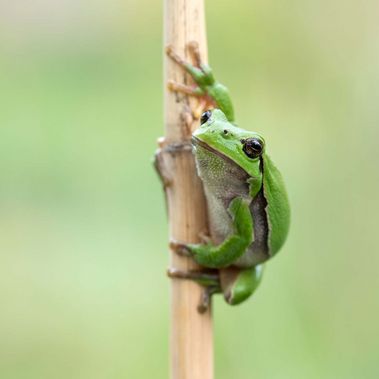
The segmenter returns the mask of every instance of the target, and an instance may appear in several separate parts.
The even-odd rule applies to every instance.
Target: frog
[[[187,72],[193,80],[195,86],[188,86],[168,81],[168,88],[172,91],[198,97],[203,105],[209,107],[201,116],[199,126],[192,134],[191,142],[198,174],[202,182],[206,200],[209,223],[210,236],[203,236],[201,243],[183,243],[172,239],[169,246],[175,253],[192,258],[203,270],[185,272],[174,268],[168,268],[168,276],[172,278],[194,280],[205,288],[197,310],[202,313],[209,308],[211,296],[218,293],[223,294],[225,301],[231,305],[237,305],[250,298],[261,282],[265,263],[280,251],[288,235],[290,222],[290,209],[287,191],[281,174],[268,154],[268,146],[262,134],[241,128],[235,123],[233,106],[228,88],[216,80],[210,66],[201,61],[197,43],[193,42],[188,45],[195,64],[185,61],[169,45],[166,49],[167,55]]]

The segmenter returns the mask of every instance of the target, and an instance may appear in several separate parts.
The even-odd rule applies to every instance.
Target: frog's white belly
[[[249,187],[248,182],[249,176],[244,170],[228,159],[212,153],[203,147],[199,146],[196,149],[196,158],[198,172],[203,182],[208,208],[208,214],[211,236],[214,244],[218,245],[224,242],[230,235],[234,233],[233,221],[231,216],[228,211],[230,203],[235,197],[245,198],[248,202],[252,202],[249,192]],[[257,239],[252,236],[253,243],[248,247],[246,251],[233,265],[240,267],[251,267],[267,259],[263,252],[263,235],[262,228],[255,229]],[[254,215],[252,214],[254,224],[258,225],[263,224],[258,220],[254,220]],[[253,203],[251,203],[250,210],[253,211]]]
[[[227,210],[226,202],[225,198],[221,198],[214,195],[215,194],[205,188],[208,206],[208,213],[210,229],[213,242],[217,245],[222,244],[234,231],[232,219]],[[251,267],[263,262],[268,258],[263,240],[262,232],[260,228],[256,228],[257,235],[254,239],[254,232],[252,238],[253,241],[246,250],[244,254],[233,263],[233,266],[244,268]]]
[[[223,200],[211,194],[206,189],[206,193],[208,208],[208,213],[210,228],[211,235],[214,243],[219,244],[223,242],[227,236],[229,236],[233,231],[233,226],[231,217],[228,212],[224,204]]]

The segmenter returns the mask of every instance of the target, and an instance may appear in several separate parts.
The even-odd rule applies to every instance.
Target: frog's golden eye
[[[213,113],[209,110],[205,111],[202,115],[200,120],[201,124],[201,125],[207,122],[211,116],[212,114]]]
[[[264,145],[262,141],[261,141],[257,138],[248,138],[246,139],[242,139],[241,142],[243,145],[243,150],[246,155],[250,158],[256,158],[262,154]]]

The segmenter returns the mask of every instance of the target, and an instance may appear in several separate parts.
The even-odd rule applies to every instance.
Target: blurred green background
[[[0,377],[6,379],[27,379],[168,378],[168,323],[169,283],[164,274],[168,262],[166,216],[161,188],[151,164],[157,137],[163,134],[162,93],[162,1],[140,0],[64,0],[0,1]],[[301,378],[379,378],[379,270],[378,238],[379,148],[379,51],[378,2],[333,0],[253,1],[206,1],[210,61],[218,78],[231,89],[240,126],[264,133],[272,156],[286,180],[293,211],[290,237],[281,254],[269,264],[261,288],[249,302],[236,308],[226,306],[220,296],[215,301],[215,354],[216,378],[292,379]]]

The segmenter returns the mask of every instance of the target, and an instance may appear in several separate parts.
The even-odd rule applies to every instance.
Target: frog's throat
[[[213,148],[206,143],[194,136],[192,136],[191,142],[194,147],[199,146],[204,149],[217,156],[235,165],[239,166],[240,169],[244,172],[250,177],[250,174],[235,162],[234,160],[218,151]]]

